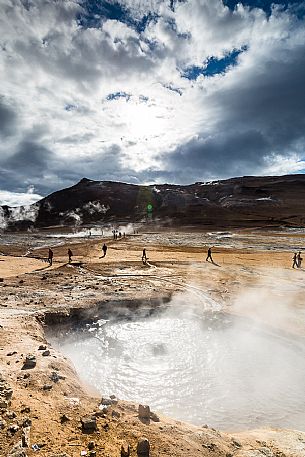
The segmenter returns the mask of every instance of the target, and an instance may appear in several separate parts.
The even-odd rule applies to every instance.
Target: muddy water
[[[155,315],[144,318],[101,320],[94,324],[73,332],[52,338],[52,342],[67,356],[72,360],[82,379],[94,386],[103,394],[113,394],[123,399],[149,404],[152,409],[175,418],[199,425],[206,424],[222,430],[241,430],[267,426],[305,430],[305,347],[303,343],[284,339],[261,328],[254,327],[249,321],[233,319],[222,314],[200,314],[195,310],[183,310],[174,307]]]

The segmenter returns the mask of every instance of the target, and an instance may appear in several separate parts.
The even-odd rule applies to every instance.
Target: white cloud
[[[72,183],[84,175],[97,179],[114,179],[148,181],[160,181],[166,176],[185,182],[212,177],[223,177],[233,173],[269,173],[278,156],[283,173],[300,170],[303,164],[300,160],[304,152],[304,108],[298,101],[304,99],[304,90],[300,82],[305,75],[305,34],[304,21],[297,20],[288,12],[274,11],[269,20],[259,8],[251,10],[240,5],[233,13],[218,0],[196,0],[175,3],[174,12],[160,0],[146,1],[120,0],[137,21],[148,12],[159,13],[142,32],[117,20],[101,19],[97,28],[85,28],[79,24],[77,16],[83,10],[76,0],[57,3],[50,1],[36,1],[28,9],[21,0],[0,0],[2,12],[0,19],[0,59],[1,79],[0,118],[4,125],[0,147],[0,171],[5,188],[14,191],[24,189],[31,184],[44,193]],[[210,78],[199,77],[195,82],[181,77],[181,70],[187,65],[202,65],[209,56],[223,57],[226,53],[245,45],[249,48],[239,56],[237,65],[225,74]],[[123,97],[107,101],[107,95],[122,92],[130,94],[129,100]]]
[[[33,192],[31,188],[29,192],[24,193],[18,192],[13,192],[2,190],[0,190],[0,205],[7,205],[12,207],[19,206],[27,206],[32,204],[35,203],[42,198],[42,196]]]

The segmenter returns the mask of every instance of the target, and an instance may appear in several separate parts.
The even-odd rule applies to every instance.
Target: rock
[[[19,430],[19,426],[17,424],[13,424],[8,427],[8,431],[13,434],[14,434]]]
[[[86,416],[82,418],[81,417],[82,428],[83,432],[90,433],[91,433],[97,430],[96,416]]]
[[[47,349],[47,346],[45,345],[40,345],[38,349],[39,350],[43,350],[43,351]]]
[[[16,413],[13,411],[9,411],[6,413],[6,416],[8,419],[12,419],[16,418]]]
[[[3,430],[6,426],[6,421],[2,420],[0,420],[0,430]]]
[[[123,443],[121,447],[121,457],[130,457],[130,448],[129,444],[125,443]]]
[[[62,414],[64,415],[61,415],[60,420],[61,424],[65,424],[63,423],[70,421],[70,419],[66,414]]]
[[[0,409],[6,409],[10,406],[10,402],[6,400],[2,399],[0,399]]]
[[[117,411],[113,410],[111,415],[112,415],[113,418],[119,418],[120,417],[120,413]]]
[[[88,444],[88,446],[87,446],[89,450],[93,450],[95,447],[95,442],[94,441],[90,441]]]
[[[92,451],[89,453],[89,457],[96,457],[96,451]]]
[[[242,444],[237,440],[233,438],[232,441],[232,443],[235,447],[240,448],[242,447]]]
[[[28,418],[25,418],[22,424],[23,429],[24,428],[29,427],[33,424],[32,423],[31,419],[27,417]]]
[[[144,419],[148,420],[150,417],[150,407],[147,405],[141,405],[140,403],[138,410],[138,415],[140,419]]]
[[[158,417],[156,413],[152,412],[150,414],[150,419],[155,422],[159,422],[160,420],[160,418]]]
[[[113,398],[102,397],[101,404],[107,406],[114,405],[112,404],[117,404],[118,402],[118,401],[115,397]]]
[[[43,386],[43,390],[48,391],[52,389],[53,387],[53,385],[51,384],[46,384]]]
[[[138,440],[137,447],[137,452],[138,456],[145,457],[149,457],[150,449],[150,444],[147,438],[141,438]]]
[[[30,426],[23,428],[21,439],[22,439],[22,447],[29,447],[30,445]]]
[[[29,353],[26,357],[24,364],[22,368],[23,370],[26,369],[31,369],[35,367],[36,365],[36,357],[34,355],[30,354]]]
[[[7,356],[12,356],[18,353],[16,352],[18,351],[12,351],[8,353],[7,352]]]
[[[49,356],[50,355],[50,351],[49,350],[45,350],[42,354],[42,356]]]
[[[21,413],[30,413],[31,410],[29,406],[27,406],[23,405],[21,409]]]
[[[55,371],[53,371],[50,376],[50,379],[55,383],[59,382],[59,380],[64,380],[65,378],[64,376],[60,375]]]
[[[27,457],[27,455],[23,449],[22,448],[22,443],[21,441],[15,445],[7,455],[7,457]]]

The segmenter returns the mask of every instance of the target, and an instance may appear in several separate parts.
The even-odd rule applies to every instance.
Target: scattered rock
[[[51,384],[46,384],[43,386],[43,390],[48,391],[52,389],[53,387],[53,385]]]
[[[7,411],[6,416],[8,419],[12,419],[16,418],[16,413],[13,411]]]
[[[59,380],[64,380],[65,378],[64,376],[60,375],[55,371],[53,371],[50,376],[50,379],[55,383],[59,382]]]
[[[130,448],[129,444],[125,443],[123,443],[121,447],[121,457],[130,457]]]
[[[25,406],[23,405],[21,409],[21,413],[30,413],[31,410],[29,406]]]
[[[120,413],[117,411],[113,410],[111,415],[112,415],[113,418],[120,418]]]
[[[62,414],[64,415],[61,415],[60,420],[61,424],[63,424],[71,420],[70,419],[66,414]]]
[[[6,400],[2,399],[0,399],[0,409],[6,409],[10,406],[10,402]]]
[[[12,356],[18,353],[16,352],[18,351],[12,351],[8,353],[7,352],[7,356]]]
[[[15,445],[8,454],[7,457],[27,457],[27,455],[23,449],[22,448],[22,443],[21,441]]]
[[[2,420],[0,420],[0,430],[3,430],[6,426],[6,421]]]
[[[31,419],[27,417],[28,418],[25,418],[22,424],[23,429],[24,428],[29,427],[33,424],[32,423]]]
[[[50,351],[49,350],[45,350],[42,354],[42,356],[49,356],[50,355]]]
[[[38,350],[42,350],[43,351],[47,349],[47,346],[45,345],[40,345],[38,349]]]
[[[138,456],[145,457],[149,457],[150,449],[150,444],[147,438],[141,438],[138,440],[137,447],[137,452]]]
[[[86,416],[82,418],[81,417],[82,428],[83,432],[87,433],[91,433],[97,430],[96,416]]]
[[[235,447],[240,448],[242,447],[242,444],[240,442],[233,438],[232,441],[232,443]]]
[[[27,357],[26,358],[24,364],[22,368],[23,370],[27,369],[31,369],[35,367],[36,365],[36,359],[35,355],[29,354],[25,356]]]
[[[115,398],[110,398],[113,397],[113,396],[112,395],[111,397],[107,398],[108,397],[102,397],[101,404],[101,405],[108,406],[115,404],[119,403],[118,402],[118,401],[114,395],[114,397]]]
[[[96,457],[96,451],[92,451],[89,453],[89,457]]]
[[[95,447],[95,442],[94,441],[90,441],[88,444],[88,446],[87,446],[89,450],[93,450]]]
[[[8,431],[13,434],[14,434],[19,430],[19,426],[17,424],[13,424],[8,427]]]
[[[22,433],[21,440],[22,438],[22,447],[29,447],[30,445],[30,427],[28,426],[29,427],[24,427]]]
[[[150,416],[150,407],[148,405],[144,405],[140,404],[138,410],[138,415],[140,419],[142,419],[149,420]]]
[[[160,418],[158,417],[156,413],[152,412],[150,414],[150,419],[155,422],[159,422],[160,420]]]

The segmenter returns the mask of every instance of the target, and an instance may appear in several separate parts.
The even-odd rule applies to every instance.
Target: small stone
[[[29,353],[26,357],[24,364],[22,368],[23,370],[26,369],[31,369],[35,367],[36,365],[36,357],[34,355],[30,354]]]
[[[150,444],[147,438],[140,438],[138,441],[137,448],[137,452],[138,456],[145,457],[149,457],[150,449]]]
[[[30,427],[27,427],[23,428],[21,439],[22,439],[22,447],[29,447],[30,445]]]
[[[12,425],[8,427],[8,431],[13,434],[14,434],[19,430],[19,426],[16,424],[12,424]]]
[[[96,416],[86,416],[82,418],[81,417],[82,428],[83,432],[90,433],[91,433],[97,430]]]
[[[44,350],[46,351],[42,352],[42,356],[49,356],[50,355],[50,351],[48,350]]]
[[[6,421],[2,420],[0,420],[0,430],[4,429],[6,425]]]
[[[21,413],[30,413],[31,410],[29,406],[22,406],[21,411]]]
[[[102,397],[101,404],[107,406],[109,406],[115,403],[115,400],[113,400],[110,398]]]
[[[43,390],[47,391],[51,390],[53,386],[51,385],[53,384],[46,384],[43,386]]]
[[[7,409],[9,407],[10,403],[9,401],[5,400],[0,400],[0,409]]]
[[[12,356],[18,353],[16,352],[18,351],[12,351],[8,353],[7,352],[7,356]]]
[[[119,418],[120,417],[120,413],[117,411],[113,410],[111,415],[112,415],[113,418]]]
[[[90,441],[88,444],[88,448],[89,450],[93,450],[95,447],[95,442],[94,441]]]
[[[241,443],[235,439],[232,439],[232,443],[235,447],[240,448],[242,447]]]
[[[130,447],[128,443],[123,443],[121,446],[121,457],[130,457]]]
[[[63,423],[70,421],[70,419],[66,414],[62,414],[64,415],[61,415],[60,420],[61,424],[65,424]]]
[[[40,345],[38,349],[39,350],[43,350],[43,351],[47,349],[47,346],[45,345]]]
[[[12,419],[16,418],[16,413],[13,411],[9,411],[6,413],[6,416],[8,419]]]
[[[150,414],[150,419],[155,422],[159,422],[160,420],[160,418],[158,417],[156,413],[152,412]]]
[[[96,457],[96,451],[92,451],[89,453],[89,457]]]
[[[31,419],[27,417],[28,418],[25,418],[22,424],[22,427],[29,427],[33,424],[32,423]]]
[[[150,407],[148,405],[144,405],[140,404],[138,410],[138,415],[140,419],[144,419],[148,420],[150,417]]]

